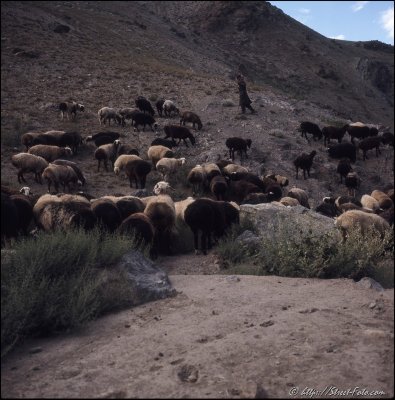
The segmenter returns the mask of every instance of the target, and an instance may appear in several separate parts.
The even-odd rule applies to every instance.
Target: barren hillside
[[[70,129],[79,131],[84,137],[102,130],[97,119],[97,110],[104,106],[134,106],[134,99],[141,94],[153,100],[160,97],[173,99],[183,109],[193,110],[201,116],[204,127],[196,133],[197,145],[192,148],[178,147],[177,156],[186,156],[188,168],[198,162],[213,161],[227,156],[224,140],[229,136],[250,137],[254,142],[246,164],[254,172],[276,172],[290,177],[290,186],[299,186],[309,191],[314,205],[325,195],[345,193],[345,187],[339,185],[335,170],[337,162],[329,159],[322,142],[308,144],[296,130],[301,120],[310,120],[320,125],[341,124],[349,120],[383,124],[393,130],[393,47],[368,43],[339,42],[325,38],[288,17],[270,4],[257,2],[182,2],[148,2],[4,2],[2,6],[2,104],[1,113],[2,135],[2,183],[18,188],[15,170],[9,163],[12,152],[23,150],[19,140],[20,135],[28,130]],[[130,192],[128,183],[109,172],[97,172],[93,145],[85,145],[73,159],[79,163],[88,179],[85,190],[95,195]],[[384,148],[378,160],[373,156],[366,161],[358,160],[355,167],[362,177],[361,193],[393,184],[393,148]],[[246,75],[249,93],[259,114],[243,116],[239,114],[237,86],[232,78],[241,63]],[[292,161],[302,151],[318,150],[313,166],[311,180],[296,179]],[[129,126],[112,128],[122,134],[124,142],[136,145],[144,155],[155,134],[149,131],[136,133]],[[62,121],[56,108],[59,102],[71,98],[84,104],[87,112],[79,115],[75,122]],[[160,179],[156,172],[148,175],[148,190]],[[166,123],[178,121],[158,117],[160,137]],[[180,183],[177,196],[184,197],[191,190]],[[47,190],[29,179],[28,184],[40,194]],[[235,106],[223,107],[224,100],[232,100]],[[59,26],[69,27],[69,31],[58,33]]]

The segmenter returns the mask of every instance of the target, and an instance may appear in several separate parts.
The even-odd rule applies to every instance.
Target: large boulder
[[[316,236],[331,235],[340,239],[340,234],[334,224],[334,219],[325,216],[302,206],[288,207],[268,203],[253,205],[241,205],[240,210],[240,220],[247,219],[252,221],[258,231],[260,237],[273,237],[273,233],[284,232],[284,235],[292,239],[302,238],[310,235]]]
[[[124,269],[130,282],[130,284],[134,286],[137,292],[139,300],[141,303],[164,298],[175,295],[175,291],[170,282],[167,273],[154,264],[152,261],[147,258],[139,251],[130,251],[122,257],[121,261],[118,264],[118,268]]]

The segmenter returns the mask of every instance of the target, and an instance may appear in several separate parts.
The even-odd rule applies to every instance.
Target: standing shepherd
[[[236,77],[239,89],[239,104],[241,108],[243,114],[245,113],[245,109],[248,108],[251,112],[252,114],[257,112],[252,108],[251,104],[252,102],[247,94],[246,83],[243,76],[239,73]]]

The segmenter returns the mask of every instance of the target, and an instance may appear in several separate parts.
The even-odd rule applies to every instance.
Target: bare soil
[[[30,341],[9,356],[2,364],[1,396],[5,398],[25,397],[34,398],[251,398],[287,398],[297,391],[299,398],[305,388],[329,393],[356,388],[381,391],[386,398],[393,396],[393,288],[380,292],[364,288],[350,280],[327,280],[245,276],[205,275],[170,275],[171,282],[178,292],[176,297],[150,303],[96,320],[74,334]],[[186,258],[179,258],[181,272]],[[177,260],[166,260],[167,265]]]

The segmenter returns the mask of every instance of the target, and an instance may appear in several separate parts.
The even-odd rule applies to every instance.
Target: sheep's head
[[[65,147],[64,150],[65,155],[68,156],[72,156],[73,154],[73,153],[70,147]]]
[[[77,109],[80,111],[84,112],[85,108],[85,106],[81,104],[77,104]]]
[[[181,158],[178,160],[179,164],[180,165],[184,165],[186,160],[185,158]]]
[[[169,193],[170,190],[174,191],[174,190],[170,185],[170,184],[164,181],[160,181],[154,186],[153,193],[156,195],[165,194]]]
[[[117,149],[119,147],[121,143],[119,139],[116,139],[113,143],[113,144]]]
[[[30,195],[32,195],[33,194],[30,188],[31,187],[24,186],[26,187],[22,187],[19,192],[27,196]]]

